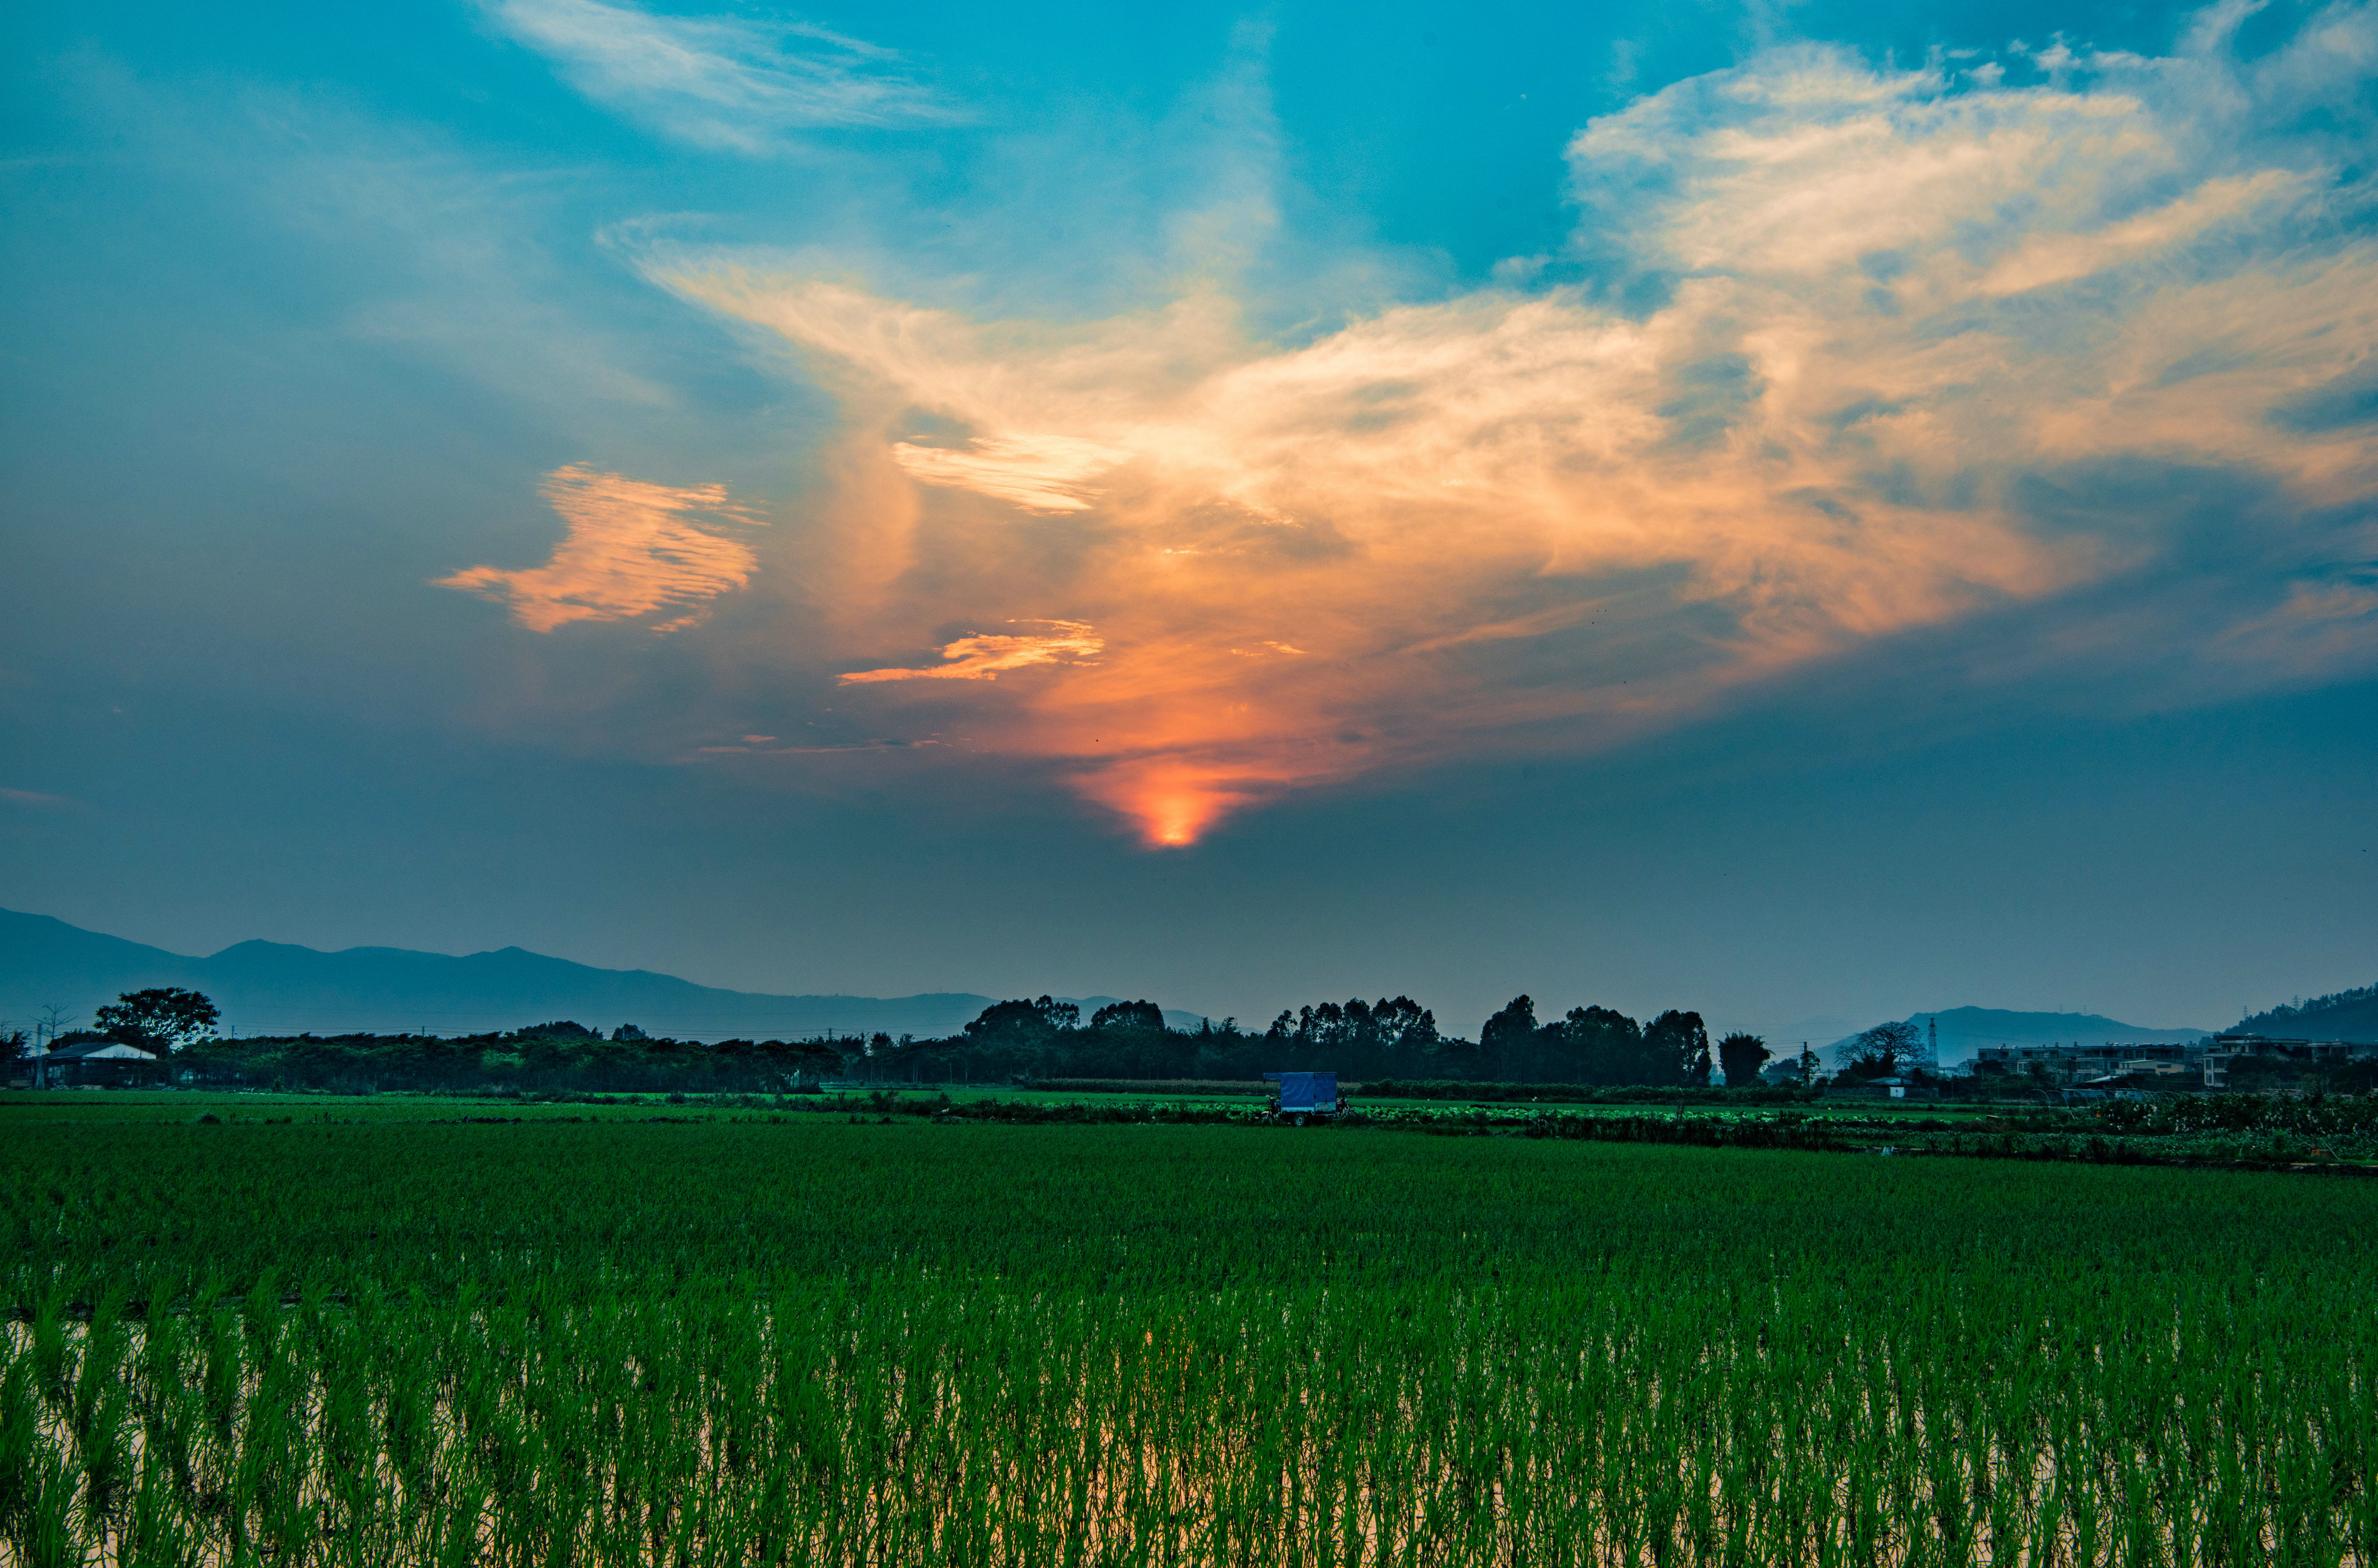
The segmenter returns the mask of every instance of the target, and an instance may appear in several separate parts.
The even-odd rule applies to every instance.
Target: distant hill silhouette
[[[2272,1036],[2378,1043],[2378,985],[2336,993],[2299,1003],[2286,1004],[2247,1017],[2235,1026],[2236,1030]]]
[[[1921,1031],[1937,1019],[1939,1034],[1939,1060],[1944,1065],[1969,1059],[1984,1046],[2070,1043],[2176,1043],[2194,1040],[2214,1032],[2204,1028],[2156,1029],[2130,1024],[2100,1015],[2062,1012],[2026,1012],[1969,1006],[1913,1014],[1909,1020]],[[1826,1048],[1833,1060],[1856,1037],[1853,1034]]]
[[[892,999],[828,995],[775,995],[710,987],[655,972],[601,969],[510,947],[460,957],[390,948],[358,948],[331,952],[259,940],[244,941],[208,957],[186,956],[81,928],[49,916],[0,910],[0,1016],[21,1024],[53,1002],[87,1025],[95,1009],[123,991],[154,986],[183,986],[204,991],[222,1008],[224,1025],[244,1035],[363,1032],[465,1035],[567,1018],[604,1031],[631,1022],[656,1035],[704,1040],[883,1033],[934,1037],[955,1034],[996,999],[971,993],[931,993]],[[1194,1029],[1198,1014],[1167,1009],[1167,1023]],[[1116,998],[1080,999],[1085,1015]]]

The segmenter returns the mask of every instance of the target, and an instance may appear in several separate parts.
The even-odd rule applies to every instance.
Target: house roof
[[[150,1061],[157,1059],[155,1054],[124,1043],[111,1040],[91,1040],[58,1046],[46,1052],[42,1059],[48,1061],[102,1060],[132,1060]]]

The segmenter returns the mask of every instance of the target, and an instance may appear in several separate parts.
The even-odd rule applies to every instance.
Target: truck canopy
[[[1337,1076],[1334,1071],[1265,1073],[1263,1078],[1279,1084],[1279,1108],[1282,1113],[1305,1112],[1335,1113],[1338,1097]]]

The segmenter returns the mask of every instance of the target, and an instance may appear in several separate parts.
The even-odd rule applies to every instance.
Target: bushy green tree
[[[1718,1041],[1717,1055],[1728,1087],[1757,1086],[1763,1066],[1772,1056],[1762,1037],[1736,1030]]]
[[[1091,1016],[1090,1027],[1095,1030],[1162,1031],[1166,1026],[1161,1009],[1152,1002],[1142,1000],[1114,1003],[1099,1009]]]
[[[1362,1079],[1455,1075],[1455,1066],[1431,1011],[1404,995],[1371,1002],[1356,997],[1344,1003],[1325,1002],[1292,1011],[1283,1010],[1263,1036],[1262,1071],[1318,1069],[1338,1071],[1341,1076]]]
[[[1532,999],[1522,993],[1487,1020],[1480,1034],[1480,1051],[1484,1071],[1493,1077],[1508,1081],[1525,1081],[1531,1077],[1538,1026]]]
[[[1080,1011],[1075,1004],[1057,1002],[1045,994],[1036,1000],[1017,999],[994,1002],[964,1027],[967,1038],[986,1044],[1042,1044],[1051,1036],[1077,1027]]]
[[[220,1019],[219,1009],[202,992],[178,987],[158,987],[120,994],[117,1002],[96,1010],[95,1022],[113,1039],[162,1055],[171,1053],[210,1035]]]
[[[1708,1082],[1710,1044],[1706,1027],[1699,1012],[1673,1010],[1662,1013],[1644,1030],[1645,1075],[1636,1081],[1654,1084],[1677,1085]]]
[[[1615,1085],[1639,1082],[1643,1067],[1642,1029],[1634,1019],[1614,1010],[1597,1005],[1572,1009],[1562,1021],[1555,1081],[1599,1085]]]

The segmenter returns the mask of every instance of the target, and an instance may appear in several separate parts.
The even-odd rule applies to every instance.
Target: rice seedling
[[[0,1346],[0,1563],[819,1563],[2367,1564],[2378,1560],[2378,1309],[2367,1292],[2378,1191],[2352,1179],[1387,1134],[1351,1139],[1206,1127],[849,1125],[174,1127],[30,1129],[0,1150],[5,1284],[18,1311]],[[115,1199],[53,1201],[55,1171]]]

